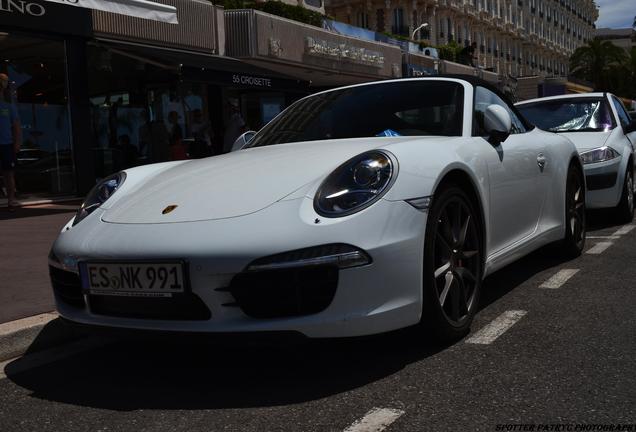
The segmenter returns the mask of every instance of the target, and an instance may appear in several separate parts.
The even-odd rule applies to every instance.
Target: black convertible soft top
[[[467,82],[474,86],[478,86],[486,88],[496,94],[507,103],[512,110],[523,122],[526,129],[530,130],[534,128],[534,127],[523,115],[509,98],[501,90],[491,83],[478,77],[470,75],[448,74],[431,75],[429,78],[448,78],[462,80]]]

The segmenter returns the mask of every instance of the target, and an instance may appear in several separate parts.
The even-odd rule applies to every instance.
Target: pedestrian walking
[[[15,177],[14,173],[17,162],[17,152],[19,151],[21,143],[21,126],[16,107],[12,104],[9,92],[9,78],[5,73],[0,73],[0,166],[7,193],[9,211],[12,211],[21,204],[15,198]]]

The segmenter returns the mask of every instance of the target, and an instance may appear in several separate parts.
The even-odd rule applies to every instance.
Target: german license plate
[[[83,289],[91,294],[100,295],[142,297],[171,297],[176,294],[185,292],[184,263],[176,262],[146,263],[111,263],[85,262],[80,265],[80,271]]]

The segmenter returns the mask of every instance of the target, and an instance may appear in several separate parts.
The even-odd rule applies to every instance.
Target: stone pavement
[[[12,213],[5,208],[0,208],[0,323],[55,310],[54,301],[48,277],[47,255],[53,242],[62,227],[73,215],[80,201],[60,204],[51,204],[23,207]]]

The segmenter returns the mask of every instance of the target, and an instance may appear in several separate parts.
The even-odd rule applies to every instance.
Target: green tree
[[[440,59],[445,60],[456,62],[460,61],[460,55],[463,47],[459,45],[456,41],[452,40],[447,44],[438,47],[438,50]]]
[[[626,96],[636,100],[636,47],[632,47],[629,54],[626,64],[627,71],[627,75],[624,80],[625,83],[628,87]]]
[[[570,69],[572,74],[577,77],[588,81],[594,84],[595,89],[599,91],[611,91],[613,86],[612,79],[616,75],[616,71],[624,65],[627,59],[627,53],[621,48],[613,44],[609,41],[605,41],[595,38],[588,43],[588,45],[580,47],[576,50],[570,59]]]

